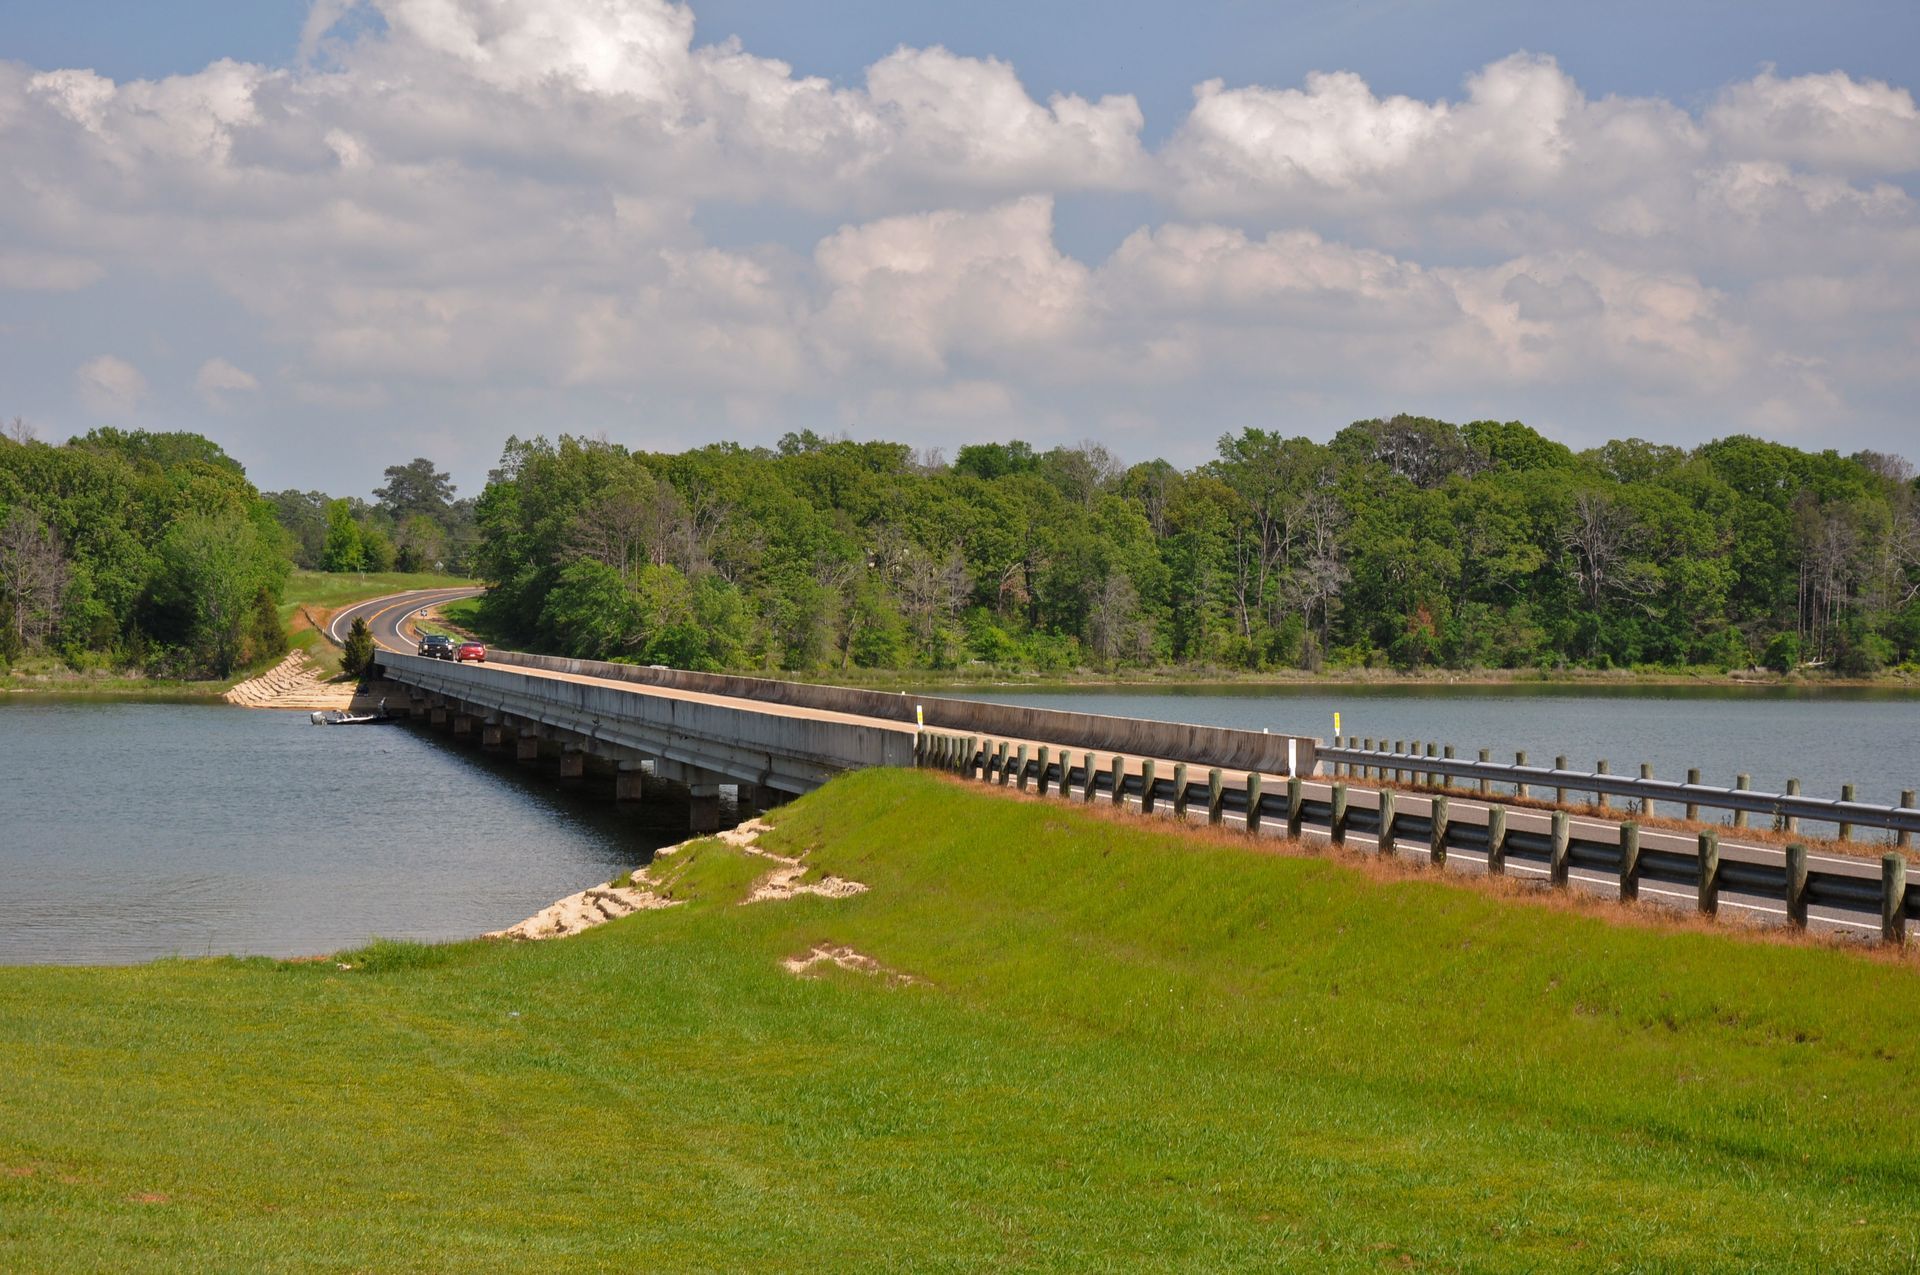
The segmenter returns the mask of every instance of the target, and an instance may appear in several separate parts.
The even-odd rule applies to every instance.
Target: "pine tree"
[[[368,671],[371,665],[375,649],[372,635],[364,617],[355,617],[344,646],[342,661],[342,670],[351,675],[360,675]]]

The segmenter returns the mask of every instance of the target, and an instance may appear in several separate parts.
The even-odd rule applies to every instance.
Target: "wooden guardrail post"
[[[1839,822],[1838,827],[1838,839],[1842,841],[1849,841],[1853,839],[1854,824],[1847,822]],[[1842,802],[1852,802],[1856,800],[1856,789],[1854,784],[1848,783],[1842,786],[1841,798]]]
[[[1437,776],[1430,776],[1430,780],[1442,786],[1449,788],[1453,787],[1453,776],[1450,770]],[[1450,744],[1443,747],[1443,759],[1449,761],[1455,760],[1455,747]]]
[[[1685,806],[1685,819],[1690,822],[1697,822],[1699,818],[1700,807],[1696,801],[1689,800]],[[1688,768],[1686,783],[1691,786],[1698,786],[1701,782],[1701,771],[1697,768]]]
[[[1125,779],[1125,760],[1123,755],[1116,754],[1111,761],[1112,802],[1115,806],[1124,807],[1125,803],[1124,783]]]
[[[1717,915],[1719,900],[1720,872],[1718,831],[1708,828],[1698,833],[1698,848],[1699,876],[1697,886],[1697,907],[1700,912],[1707,915]]]
[[[1049,769],[1051,758],[1051,749],[1047,746],[1039,746],[1037,750],[1037,795],[1041,797],[1047,796],[1049,791]]]
[[[1257,773],[1249,772],[1246,778],[1245,788],[1246,810],[1246,829],[1251,834],[1259,834],[1262,820],[1263,777]]]
[[[1904,945],[1906,936],[1906,856],[1891,851],[1882,855],[1882,937],[1885,942]]]
[[[1301,836],[1304,794],[1302,780],[1297,776],[1289,776],[1287,792],[1287,836],[1296,840]]]
[[[1084,803],[1089,804],[1093,803],[1097,794],[1097,787],[1096,778],[1098,769],[1096,755],[1091,749],[1085,753],[1085,773],[1082,799]]]
[[[1900,808],[1905,809],[1914,808],[1916,795],[1914,790],[1904,790],[1900,796]],[[1896,833],[1896,845],[1901,848],[1906,848],[1910,846],[1912,837],[1910,831],[1902,829]]]
[[[1361,774],[1364,779],[1374,777],[1377,772],[1378,768],[1369,764],[1363,764]],[[1370,754],[1374,751],[1374,740],[1370,737],[1365,737],[1363,743],[1364,750]]]
[[[1638,805],[1638,812],[1643,816],[1654,814],[1651,797],[1641,796]],[[1639,775],[1640,779],[1651,781],[1654,777],[1654,771],[1651,764],[1644,762],[1640,764]]]
[[[1566,801],[1566,788],[1555,786],[1555,805],[1564,805]],[[1567,767],[1567,756],[1558,754],[1555,759],[1554,767],[1555,771],[1564,771]]]
[[[1623,901],[1637,899],[1641,872],[1640,861],[1640,828],[1636,822],[1621,823],[1619,831],[1620,853],[1619,871],[1620,875],[1619,896]]]
[[[1736,828],[1746,828],[1748,824],[1748,812],[1743,809],[1736,809],[1732,815],[1732,826]],[[1746,774],[1737,774],[1735,787],[1737,791],[1749,791],[1751,784],[1751,777]]]
[[[1028,745],[1022,743],[1018,748],[1015,766],[1016,772],[1015,782],[1018,789],[1024,792],[1028,784],[1027,767],[1029,754]]]
[[[1395,853],[1396,795],[1393,790],[1382,790],[1379,794],[1377,848],[1380,853],[1391,857]]]
[[[1484,797],[1491,795],[1491,781],[1483,776],[1478,782],[1477,788],[1478,794]],[[1491,749],[1481,748],[1478,754],[1478,761],[1482,763],[1490,763]]]
[[[1411,740],[1409,747],[1409,756],[1416,764],[1410,767],[1407,773],[1408,782],[1417,787],[1422,781],[1421,773],[1417,766],[1417,761],[1421,753],[1422,743],[1418,740]]]
[[[1188,804],[1188,763],[1181,762],[1175,764],[1173,778],[1174,790],[1173,811],[1176,818],[1184,822],[1187,816]]]
[[[1808,917],[1807,884],[1808,869],[1806,845],[1794,843],[1787,846],[1785,851],[1786,907],[1789,924],[1797,928],[1805,928]]]
[[[1493,805],[1488,808],[1488,837],[1487,870],[1490,875],[1504,875],[1506,866],[1507,808],[1501,805]]]
[[[1425,775],[1425,786],[1435,786],[1441,778],[1430,768]],[[1426,757],[1431,761],[1436,759],[1436,743],[1428,742],[1426,746]]]
[[[1799,820],[1797,816],[1789,813],[1782,812],[1778,825],[1781,830],[1791,834],[1797,832]],[[1802,791],[1800,778],[1788,778],[1785,795],[1790,798],[1796,798],[1800,796]]]
[[[1141,813],[1149,815],[1155,811],[1156,762],[1152,759],[1145,759],[1142,763],[1141,770],[1142,782]]]
[[[1515,782],[1515,797],[1523,802],[1529,798],[1529,792],[1528,785],[1524,782]],[[1528,764],[1528,754],[1524,751],[1517,751],[1515,755],[1515,766],[1525,768]]]
[[[1222,824],[1224,812],[1223,802],[1224,792],[1223,772],[1219,767],[1209,769],[1208,819],[1208,823],[1214,825]]]
[[[976,764],[976,757],[980,742],[977,737],[970,736],[965,739],[965,749],[963,760],[962,773],[964,777],[969,779],[973,778]]]
[[[986,778],[991,782],[997,781],[1004,783],[1005,770],[1010,746],[1008,741],[1003,740],[998,743],[991,768]]]
[[[1434,866],[1443,867],[1447,860],[1447,840],[1449,829],[1449,799],[1443,795],[1432,797],[1429,860]]]
[[[1336,783],[1332,787],[1331,800],[1330,839],[1335,846],[1345,846],[1348,817],[1348,790],[1345,784]]]
[[[1564,811],[1555,811],[1551,818],[1551,828],[1549,878],[1552,886],[1563,887],[1568,884],[1568,865],[1570,834],[1568,814]]]
[[[1395,739],[1393,747],[1393,754],[1397,757],[1405,753],[1405,741]],[[1405,772],[1398,765],[1392,768],[1394,783],[1402,782]]]
[[[1611,796],[1597,790],[1594,792],[1596,806],[1603,810],[1611,809]],[[1599,759],[1596,768],[1596,774],[1603,776],[1610,775],[1610,765],[1607,759]]]

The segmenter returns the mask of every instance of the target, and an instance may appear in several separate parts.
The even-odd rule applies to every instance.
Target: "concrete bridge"
[[[873,766],[912,766],[921,730],[969,734],[1029,750],[1095,749],[1123,755],[1133,774],[1154,764],[1166,775],[1176,762],[1227,768],[1237,781],[1250,771],[1281,777],[1314,772],[1316,741],[1308,738],[665,669],[497,652],[484,664],[460,664],[417,656],[407,623],[420,610],[458,595],[440,591],[375,601],[336,616],[335,628],[364,613],[375,632],[377,678],[388,685],[368,689],[400,710],[526,760],[550,759],[564,776],[584,776],[590,769],[613,775],[617,797],[636,801],[652,791],[687,801],[690,829],[705,832],[720,825],[722,788],[733,790],[741,817],[822,785],[839,772]]]

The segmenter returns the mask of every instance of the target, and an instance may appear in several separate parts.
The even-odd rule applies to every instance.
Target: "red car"
[[[456,650],[456,662],[462,662],[470,660],[478,662],[484,662],[486,658],[486,649],[483,644],[476,642],[463,642]]]

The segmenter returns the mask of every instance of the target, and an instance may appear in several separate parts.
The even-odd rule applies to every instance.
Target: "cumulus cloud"
[[[439,404],[497,423],[475,447],[484,454],[526,415],[742,423],[771,432],[844,414],[911,432],[914,419],[1083,431],[1088,420],[1162,421],[1170,452],[1277,403],[1328,413],[1469,401],[1506,416],[1540,404],[1572,428],[1642,430],[1641,417],[1790,429],[1820,418],[1895,430],[1888,405],[1920,388],[1920,217],[1903,182],[1920,167],[1920,126],[1909,90],[1840,73],[1785,78],[1771,71],[1707,94],[1699,111],[1659,98],[1591,95],[1550,56],[1520,52],[1467,73],[1453,98],[1383,95],[1354,73],[1330,69],[1292,86],[1203,83],[1165,143],[1149,150],[1135,99],[1032,93],[1009,62],[903,46],[848,83],[829,82],[730,42],[697,46],[690,9],[661,0],[319,0],[290,67],[218,61],[191,75],[121,83],[85,70],[0,67],[0,289],[67,291],[131,306],[177,290],[226,309],[192,389],[236,426],[290,407],[399,423]],[[1146,222],[1103,259],[1079,260],[1060,245],[1053,214],[1059,197],[1127,199]],[[124,413],[155,398],[132,365],[102,354],[75,375],[89,409]],[[836,226],[763,244],[710,240],[711,207],[745,207],[756,224]],[[192,325],[183,306],[152,322]],[[232,342],[236,314],[257,344]],[[239,365],[278,369],[266,385]]]
[[[1920,170],[1920,114],[1910,91],[1873,80],[1857,81],[1841,71],[1782,79],[1770,70],[1748,82],[1730,87],[1720,94],[1705,118],[1725,149],[1746,156],[1809,164],[1830,171],[1896,175]]]
[[[113,355],[102,354],[87,361],[75,370],[74,378],[76,390],[83,405],[94,412],[118,416],[128,415],[138,408],[148,394],[148,384],[142,373],[130,363]]]

